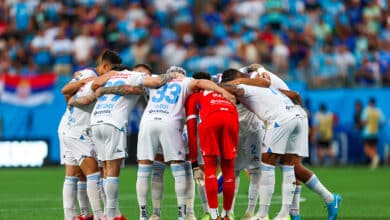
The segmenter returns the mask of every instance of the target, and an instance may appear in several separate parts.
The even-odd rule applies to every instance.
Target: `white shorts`
[[[92,130],[92,137],[96,147],[97,156],[98,160],[105,161],[109,160],[113,160],[127,157],[127,135],[125,130],[120,130],[114,126],[109,124],[101,124],[97,125],[91,126]]]
[[[140,126],[138,137],[137,152],[137,160],[147,160],[154,161],[157,152],[159,147],[161,147],[165,163],[173,160],[179,160],[184,161],[186,156],[182,134],[181,127],[176,123],[170,123],[159,121],[143,121]]]
[[[239,137],[237,154],[235,162],[235,170],[238,171],[246,169],[260,168],[261,156],[261,148],[263,135],[263,131],[264,130],[260,129],[259,130],[247,133],[240,136]]]
[[[264,139],[262,149],[262,153],[288,154],[295,154],[301,157],[308,157],[308,127],[307,118],[302,116],[297,116],[286,123],[281,125],[278,127],[274,127],[268,126],[266,130],[264,135]]]
[[[65,164],[65,160],[64,147],[64,139],[63,141],[64,136],[62,132],[60,131],[58,131],[59,142],[60,150],[60,164],[63,165]]]
[[[84,158],[89,157],[97,158],[96,157],[96,153],[94,144],[89,136],[85,135],[81,135],[80,138],[69,137],[64,135],[62,135],[63,149],[62,148],[63,159],[63,163],[67,165],[78,166],[82,164]]]

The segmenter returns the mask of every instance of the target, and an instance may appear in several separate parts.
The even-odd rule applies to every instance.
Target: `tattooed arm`
[[[69,99],[68,104],[72,106],[79,107],[80,107],[91,104],[92,102],[96,101],[96,97],[95,94],[89,94],[91,95],[83,96],[76,98],[73,96]]]
[[[117,94],[121,95],[138,94],[144,94],[144,90],[142,87],[138,86],[135,86],[123,85],[121,86],[103,87],[100,88],[96,90],[96,96],[98,97],[105,94]]]

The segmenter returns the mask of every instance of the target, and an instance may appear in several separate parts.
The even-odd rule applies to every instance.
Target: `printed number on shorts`
[[[151,102],[161,102],[164,100],[170,104],[175,104],[178,100],[181,91],[181,87],[180,84],[176,83],[175,83],[167,85],[168,84],[166,84],[157,90],[157,95],[153,96],[151,100],[153,101]]]
[[[125,82],[120,80],[121,81],[115,81],[114,83],[110,81],[106,82],[104,86],[105,87],[109,87],[125,85]],[[112,101],[114,102],[118,100],[121,96],[122,95],[116,94],[115,94],[111,100]],[[103,95],[98,98],[99,101],[105,101],[107,100],[107,96],[105,95]]]

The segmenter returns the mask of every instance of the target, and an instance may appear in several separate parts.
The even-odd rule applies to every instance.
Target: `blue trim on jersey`
[[[271,148],[268,148],[267,151],[267,153],[271,154],[272,152]]]
[[[280,127],[280,126],[276,121],[274,124],[274,128],[276,128]]]

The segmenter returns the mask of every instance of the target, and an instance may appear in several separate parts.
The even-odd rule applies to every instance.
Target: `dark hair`
[[[204,79],[211,80],[211,75],[209,73],[200,71],[201,72],[196,72],[191,76],[195,79]]]
[[[133,68],[134,69],[139,68],[143,68],[147,69],[150,73],[152,73],[152,69],[150,65],[149,64],[141,63],[140,64],[136,64]]]
[[[118,65],[122,63],[122,60],[120,56],[116,51],[110,50],[106,50],[102,53],[101,58],[101,60],[109,63],[113,65]]]
[[[225,70],[222,75],[221,82],[222,83],[226,82],[231,81],[237,78],[241,73],[240,71],[236,69],[231,68],[226,70]]]
[[[369,99],[369,103],[373,105],[375,105],[376,101],[374,97],[370,97]]]
[[[120,64],[118,65],[113,65],[111,69],[112,70],[116,71],[131,70],[131,68],[125,65]]]
[[[324,104],[326,103],[321,103],[320,106],[320,111],[326,111],[327,109],[326,105]]]

